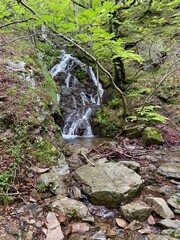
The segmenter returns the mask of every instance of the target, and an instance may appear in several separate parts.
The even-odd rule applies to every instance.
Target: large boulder
[[[141,187],[143,183],[143,179],[137,173],[123,165],[118,163],[106,163],[100,164],[95,166],[87,165],[81,167],[75,170],[75,177],[80,184],[82,184],[83,191],[88,195],[89,199],[93,204],[106,206],[110,208],[117,208],[122,204],[130,201],[137,196],[140,191]]]

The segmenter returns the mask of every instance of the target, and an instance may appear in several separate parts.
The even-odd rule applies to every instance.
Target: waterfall
[[[93,137],[90,121],[91,116],[93,112],[97,107],[100,103],[100,99],[102,96],[104,91],[102,87],[101,83],[99,83],[91,67],[83,63],[78,59],[68,54],[64,51],[62,51],[60,63],[56,64],[50,71],[51,75],[56,81],[59,87],[60,91],[57,96],[58,100],[60,104],[60,108],[64,119],[64,123],[62,127],[62,131],[63,137],[67,139],[81,136],[82,137]]]

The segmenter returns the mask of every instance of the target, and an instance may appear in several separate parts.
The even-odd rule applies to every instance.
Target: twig
[[[145,100],[141,109],[141,111],[144,109],[145,105],[155,92],[159,87],[166,79],[168,77],[173,73],[179,70],[180,70],[180,67],[175,69],[170,72],[169,71],[172,66],[179,62],[180,62],[180,60],[177,60],[177,61],[170,65],[166,72],[164,76],[152,91],[147,97]]]
[[[15,20],[11,22],[4,25],[2,25],[1,24],[0,29],[2,29],[8,26],[15,24],[27,22],[30,20],[37,20],[37,18],[33,17],[32,17],[25,19]]]
[[[88,163],[89,163],[94,167],[96,166],[87,158],[85,154],[81,153],[80,153]]]

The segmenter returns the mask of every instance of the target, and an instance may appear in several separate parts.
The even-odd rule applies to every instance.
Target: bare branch
[[[153,95],[155,92],[166,79],[168,77],[175,72],[179,70],[180,70],[180,67],[177,68],[169,72],[169,71],[171,68],[173,66],[179,62],[180,62],[180,60],[177,60],[177,61],[171,64],[167,70],[164,76],[163,77],[152,91],[147,97],[145,100],[141,109],[141,111],[144,109],[145,105]]]
[[[16,24],[27,22],[30,20],[37,20],[37,18],[33,17],[32,17],[25,19],[15,20],[11,22],[4,25],[0,26],[0,29],[2,29],[6,27],[11,25]]]

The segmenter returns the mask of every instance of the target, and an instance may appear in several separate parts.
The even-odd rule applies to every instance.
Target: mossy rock
[[[143,142],[147,145],[156,144],[158,144],[160,145],[164,143],[164,140],[162,135],[160,131],[160,130],[157,129],[153,127],[147,127],[143,130],[142,135]]]
[[[132,125],[123,127],[123,130],[127,135],[130,139],[135,138],[141,137],[143,129],[144,129],[145,125],[143,124],[140,124],[136,125]]]

